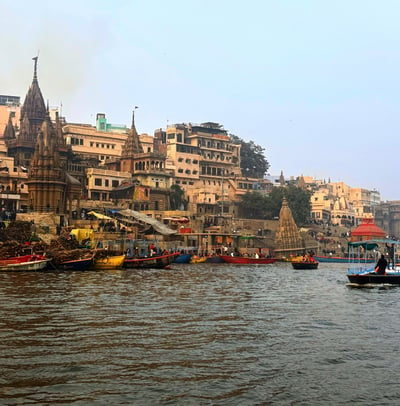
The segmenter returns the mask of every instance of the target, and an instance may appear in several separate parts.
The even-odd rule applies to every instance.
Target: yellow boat
[[[110,269],[115,269],[122,268],[125,259],[125,255],[119,255],[115,256],[108,256],[101,258],[95,259],[93,267],[93,269],[99,270]]]
[[[207,257],[203,256],[204,257],[199,257],[195,255],[191,257],[190,262],[191,264],[202,263],[206,261]]]

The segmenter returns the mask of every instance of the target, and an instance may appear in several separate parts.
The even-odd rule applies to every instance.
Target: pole
[[[222,195],[221,208],[221,215],[223,215],[224,209],[224,188],[223,190],[224,184],[223,186],[224,182],[224,174],[222,171],[222,175],[221,190]]]

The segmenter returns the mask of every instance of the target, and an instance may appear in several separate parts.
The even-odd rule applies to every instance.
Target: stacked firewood
[[[27,221],[13,221],[7,224],[0,222],[0,241],[4,241],[3,242],[12,240],[22,244],[31,241],[32,237],[32,223]]]
[[[91,250],[79,248],[78,242],[70,233],[69,229],[63,229],[58,237],[52,240],[49,245],[47,251],[47,256],[52,258],[52,262],[57,265],[63,262],[70,261],[92,256]]]
[[[71,261],[86,258],[90,258],[93,254],[90,249],[75,249],[73,250],[50,250],[47,252],[47,256],[51,258],[52,258],[52,260],[53,264],[57,265],[67,261]]]
[[[39,239],[32,231],[32,223],[23,221],[15,221],[6,226],[0,227],[0,258],[5,259],[16,256],[25,255],[29,253],[43,254],[52,259],[53,264],[59,264],[66,261],[70,261],[93,256],[93,251],[89,249],[85,249],[79,248],[79,244],[73,237],[68,229],[62,230],[61,234],[52,240],[49,245]]]

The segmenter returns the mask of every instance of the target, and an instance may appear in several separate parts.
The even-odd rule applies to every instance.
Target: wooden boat
[[[192,255],[193,254],[179,254],[178,252],[178,254],[175,258],[173,262],[176,263],[189,263],[191,259]]]
[[[260,258],[250,257],[236,256],[224,255],[220,255],[220,256],[226,263],[239,264],[269,264],[274,263],[279,259],[275,258],[270,258],[264,257]]]
[[[171,253],[169,254],[159,255],[148,257],[144,257],[134,258],[126,257],[123,264],[124,268],[134,268],[138,269],[143,268],[164,268],[172,263],[179,254],[180,253]]]
[[[302,261],[291,261],[292,267],[297,270],[316,269],[318,268],[319,262],[314,260],[315,261],[304,261],[300,260]]]
[[[391,267],[386,269],[385,274],[379,274],[375,272],[375,266],[363,260],[356,262],[350,262],[347,274],[348,279],[350,283],[359,285],[376,284],[381,284],[400,285],[400,269],[396,265],[391,265]],[[400,245],[400,241],[384,239],[386,240],[368,240],[349,243],[349,247],[352,251],[362,249],[363,251],[374,250],[376,251],[380,244],[389,244],[394,247],[393,258],[394,264],[396,264],[397,252],[398,246]]]
[[[353,283],[358,285],[377,284],[383,284],[400,285],[400,271],[393,271],[395,272],[388,271],[386,274],[382,275],[375,273],[372,267],[371,272],[367,272],[355,274],[348,274],[349,283]]]
[[[56,269],[61,270],[83,271],[90,269],[92,266],[94,261],[93,257],[90,257],[86,258],[74,260],[71,260],[55,264]]]
[[[31,254],[29,255],[21,256],[0,260],[0,272],[9,271],[13,272],[18,271],[38,271],[43,270],[47,268],[48,264],[51,260],[50,258],[46,258],[41,255],[37,255]]]
[[[218,255],[213,255],[206,257],[206,263],[224,263],[225,261]]]
[[[327,256],[314,255],[314,259],[318,261],[319,262],[342,263],[349,263],[350,261],[357,262],[363,261],[364,262],[368,263],[372,263],[376,262],[374,258],[368,258],[366,259],[358,257],[354,258],[345,257]]]
[[[203,256],[200,257],[195,255],[193,256],[192,256],[190,260],[190,264],[194,264],[207,262],[206,261],[207,257]]]
[[[97,270],[114,269],[122,268],[124,264],[125,259],[125,255],[111,255],[113,256],[108,256],[101,258],[95,259],[92,268]]]

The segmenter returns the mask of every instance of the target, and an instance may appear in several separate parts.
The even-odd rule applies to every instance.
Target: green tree
[[[170,201],[170,205],[172,210],[185,210],[187,207],[187,201],[184,196],[185,194],[184,190],[178,185],[174,184],[171,186]]]
[[[251,141],[247,142],[243,140],[236,135],[230,134],[231,141],[236,144],[240,144],[241,146],[240,156],[241,160],[241,167],[243,175],[250,177],[263,178],[267,172],[270,166],[264,154],[265,149]]]
[[[311,212],[311,197],[312,193],[310,191],[297,187],[293,185],[289,184],[285,191],[285,194],[294,219],[295,219],[296,223],[298,226],[306,224],[310,222]]]
[[[242,196],[240,201],[238,205],[239,209],[239,215],[244,218],[255,219],[261,219],[265,218],[265,199],[264,195],[258,192],[248,192]]]
[[[283,197],[286,197],[288,205],[291,210],[294,219],[297,225],[307,224],[310,220],[311,206],[310,196],[311,198],[311,192],[303,189],[291,184],[286,187],[274,187],[268,196],[266,204],[266,207],[269,211],[269,218],[273,218],[278,217],[282,203]]]
[[[243,195],[239,204],[239,215],[245,218],[271,219],[278,219],[282,203],[283,197],[287,197],[288,205],[292,212],[293,217],[297,225],[307,224],[310,220],[311,206],[310,198],[311,192],[302,189],[294,185],[290,185],[286,187],[274,187],[271,192],[267,195],[262,194],[258,192],[250,192]]]

